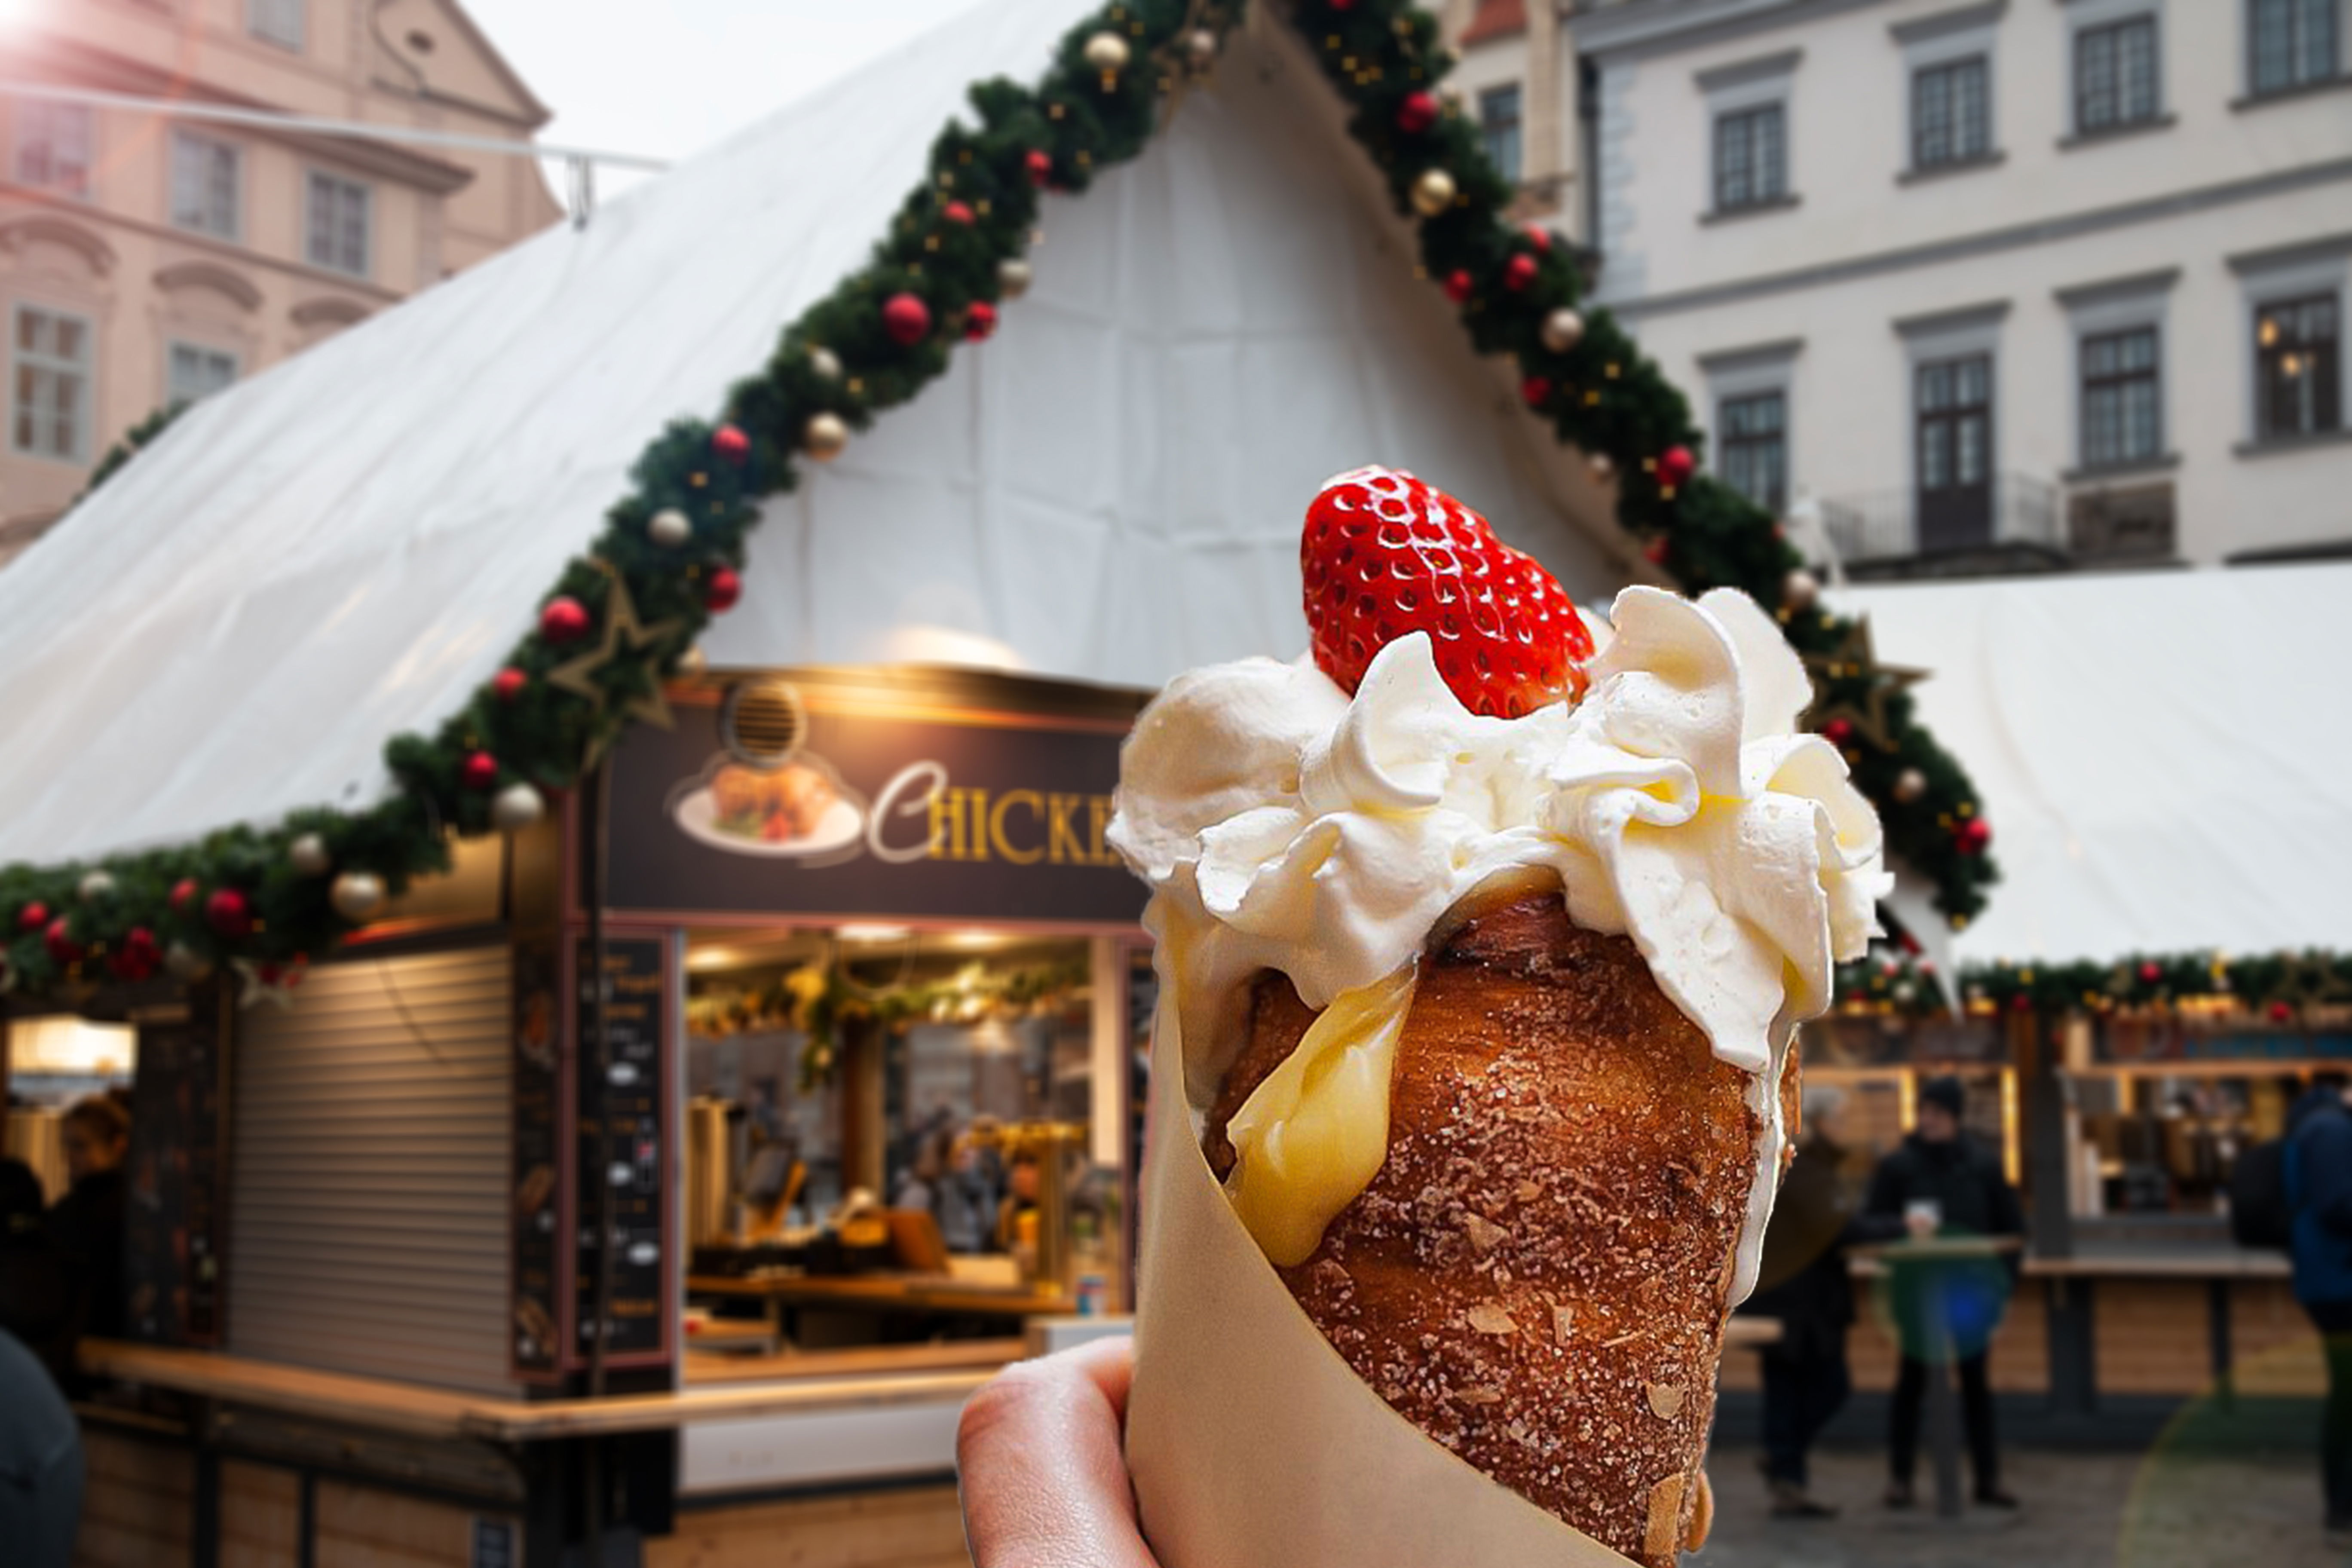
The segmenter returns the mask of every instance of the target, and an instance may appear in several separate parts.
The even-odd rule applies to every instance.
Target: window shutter
[[[226,1317],[231,1352],[267,1360],[483,1392],[509,1392],[509,953],[502,948],[337,963],[313,971],[285,1011],[264,1005],[240,1014],[232,1056],[231,1181]]]

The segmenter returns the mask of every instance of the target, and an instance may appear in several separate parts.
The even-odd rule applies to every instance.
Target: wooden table
[[[1936,1517],[1949,1521],[1962,1517],[1958,1420],[1951,1373],[1958,1354],[1943,1297],[1936,1290],[1923,1292],[1927,1312],[1925,1360],[1929,1369],[1924,1411],[1936,1487]],[[1849,1257],[1888,1267],[1991,1260],[2021,1250],[2022,1238],[2015,1237],[1932,1237],[1850,1247]]]

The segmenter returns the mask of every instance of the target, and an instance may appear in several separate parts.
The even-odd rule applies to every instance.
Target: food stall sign
[[[1139,921],[1145,891],[1106,842],[1125,723],[1099,719],[1001,713],[948,708],[865,707],[812,689],[789,750],[751,760],[730,748],[715,702],[678,700],[674,730],[635,726],[615,753],[612,773],[608,903],[635,914],[677,916],[866,916],[1131,926]]]
[[[2302,1061],[2352,1058],[2352,1019],[2339,1016],[2331,1021],[2299,1026],[2294,1024],[2271,1026],[2249,1020],[2225,1022],[2185,1017],[2109,1017],[2097,1034],[2096,1060],[2117,1063],[2181,1061]]]

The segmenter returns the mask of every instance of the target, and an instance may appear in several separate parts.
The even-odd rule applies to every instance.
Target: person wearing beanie
[[[1896,1262],[1887,1279],[1892,1314],[1900,1340],[1901,1361],[1891,1416],[1888,1508],[1910,1508],[1920,1419],[1928,1378],[1958,1375],[1977,1501],[1983,1506],[2014,1509],[2017,1500],[2001,1485],[1986,1356],[2011,1282],[2009,1264],[1990,1258]],[[1940,1075],[1923,1083],[1916,1093],[1916,1126],[1877,1168],[1864,1211],[1883,1226],[1895,1221],[1915,1238],[2021,1236],[2021,1208],[1996,1154],[1964,1131],[1965,1089],[1957,1078]]]

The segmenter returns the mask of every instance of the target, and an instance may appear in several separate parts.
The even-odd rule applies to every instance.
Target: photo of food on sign
[[[844,784],[831,763],[804,751],[779,766],[760,769],[721,754],[713,758],[702,775],[679,786],[669,803],[669,815],[683,832],[712,847],[740,854],[802,858],[856,853],[862,845],[866,812],[863,798]]]

